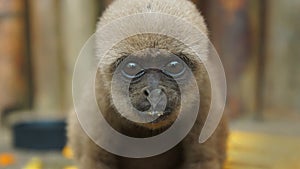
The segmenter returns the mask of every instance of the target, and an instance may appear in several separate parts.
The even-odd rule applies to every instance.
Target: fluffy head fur
[[[108,7],[101,18],[98,24],[98,29],[114,20],[122,17],[136,14],[140,13],[155,12],[176,16],[186,20],[201,30],[206,33],[207,32],[207,28],[203,18],[199,12],[196,7],[192,2],[185,0],[129,0],[131,1],[125,0],[115,0],[113,4]]]

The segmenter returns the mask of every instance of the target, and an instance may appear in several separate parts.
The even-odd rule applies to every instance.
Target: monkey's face
[[[123,112],[122,115],[126,117],[135,117],[138,119],[151,119],[150,121],[144,122],[134,122],[137,124],[145,127],[154,128],[159,128],[169,126],[175,121],[180,110],[182,94],[188,93],[188,83],[191,76],[190,68],[183,58],[181,58],[164,50],[154,49],[148,49],[120,58],[114,65],[116,89],[115,90],[116,96]],[[128,102],[124,101],[129,97]],[[187,86],[183,88],[178,86]],[[134,109],[138,111],[131,111]]]

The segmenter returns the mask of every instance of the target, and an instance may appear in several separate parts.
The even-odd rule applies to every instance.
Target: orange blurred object
[[[0,154],[0,166],[5,167],[11,165],[15,163],[15,156],[13,154],[7,153],[2,153],[4,154]]]
[[[79,169],[77,167],[73,166],[68,166],[63,169]]]
[[[63,156],[68,159],[73,159],[73,152],[70,147],[66,146],[66,148],[65,146],[62,152]]]

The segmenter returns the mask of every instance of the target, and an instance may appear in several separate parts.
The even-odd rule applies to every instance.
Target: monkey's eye
[[[178,77],[184,74],[184,73],[186,69],[185,65],[182,62],[178,61],[172,61],[166,65],[163,69],[163,72],[173,77]]]
[[[128,62],[130,63],[125,64],[122,70],[122,74],[127,78],[134,79],[132,78],[137,78],[143,75],[144,74],[144,70],[139,64],[132,62]]]

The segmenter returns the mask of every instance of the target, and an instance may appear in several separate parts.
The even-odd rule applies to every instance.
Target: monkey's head
[[[117,45],[108,55],[120,55],[117,59],[111,62],[108,67],[102,66],[103,74],[109,83],[106,84],[106,90],[110,90],[110,100],[111,106],[115,108],[116,112],[121,115],[123,119],[131,122],[137,125],[152,129],[165,128],[172,125],[177,118],[181,110],[182,104],[188,107],[194,103],[195,99],[192,95],[200,93],[195,93],[195,87],[191,83],[195,73],[199,73],[196,69],[201,64],[188,57],[188,54],[184,52],[186,48],[178,44],[166,43],[165,47],[161,47],[146,45],[150,48],[143,48],[142,45],[136,45],[135,41],[132,40],[138,37],[131,37],[131,39],[126,40]],[[167,37],[160,37],[166,41]],[[140,42],[145,36],[139,38]],[[150,42],[152,38],[146,37]],[[168,48],[169,44],[173,47]],[[147,35],[152,37],[155,35]],[[174,48],[174,45],[179,48]]]

